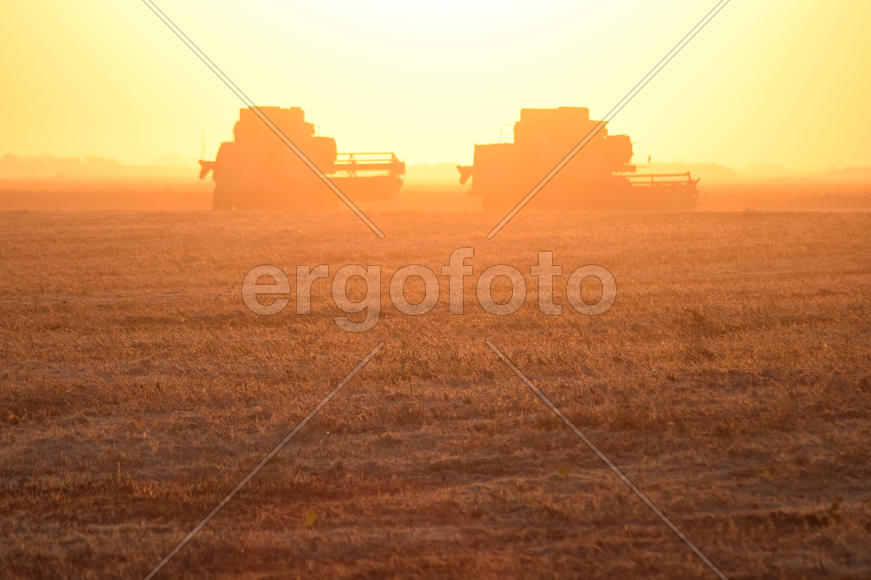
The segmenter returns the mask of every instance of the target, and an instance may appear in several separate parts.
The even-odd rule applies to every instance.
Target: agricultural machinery
[[[250,108],[243,108],[234,129],[234,141],[221,143],[215,161],[201,160],[200,180],[212,172],[215,183],[212,206],[216,209],[274,208],[308,210],[327,210],[338,206],[339,199],[313,170]],[[355,201],[369,201],[390,199],[400,190],[406,165],[392,153],[338,153],[335,139],[315,135],[315,125],[306,121],[302,108],[258,107],[260,111],[322,172],[343,192]]]
[[[475,145],[473,166],[458,166],[460,182],[464,184],[471,178],[470,195],[482,197],[485,211],[507,212],[540,182],[577,145],[598,127],[599,129],[530,202],[530,207],[542,209],[660,209],[671,210],[692,209],[697,199],[696,181],[688,173],[672,174],[638,174],[632,162],[633,148],[628,135],[610,135],[603,123],[589,118],[589,109],[577,107],[560,107],[553,109],[522,108],[519,121],[514,124],[514,142]]]

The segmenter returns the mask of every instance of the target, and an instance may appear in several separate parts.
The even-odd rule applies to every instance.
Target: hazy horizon
[[[0,156],[0,180],[91,179],[98,181],[117,179],[150,179],[197,180],[198,158],[186,159],[180,156],[167,155],[156,157],[154,163],[128,164],[114,158],[92,155],[59,157],[48,154],[26,156],[3,152]],[[695,177],[701,177],[710,182],[808,179],[871,184],[871,163],[855,166],[836,166],[802,170],[794,167],[772,164],[758,163],[742,166],[731,166],[709,161],[654,160],[650,163],[637,164],[639,174],[654,171],[692,171]],[[423,163],[407,162],[406,187],[425,184],[440,185],[455,184],[460,187],[456,166],[461,162],[453,161]]]

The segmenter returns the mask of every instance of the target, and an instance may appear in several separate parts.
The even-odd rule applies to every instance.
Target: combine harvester
[[[218,209],[271,209],[328,210],[338,207],[340,200],[323,182],[250,108],[243,108],[234,129],[234,141],[221,143],[215,161],[201,160],[200,180],[211,172],[216,185],[213,196],[213,208]],[[405,164],[392,153],[338,153],[334,138],[316,136],[314,124],[306,122],[302,108],[260,107],[261,111],[343,192],[356,202],[384,200],[394,197],[402,186]]]
[[[608,135],[607,128],[603,127],[529,203],[530,207],[539,209],[642,210],[687,210],[693,208],[697,200],[696,181],[688,173],[674,174],[637,174],[632,164],[633,148],[628,135]],[[462,185],[472,178],[470,195],[482,197],[484,210],[505,213],[509,211],[583,139],[600,123],[589,118],[589,109],[577,107],[561,107],[553,109],[521,109],[520,120],[514,126],[514,143],[475,145],[473,166],[458,166]]]

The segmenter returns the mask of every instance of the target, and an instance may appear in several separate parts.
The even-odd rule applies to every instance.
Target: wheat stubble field
[[[610,577],[714,577],[710,570],[488,349],[485,339],[497,345],[729,577],[868,577],[871,573],[871,316],[871,215],[862,213],[522,214],[492,241],[485,238],[496,217],[479,214],[372,213],[388,238],[379,240],[349,212],[308,216],[268,213],[46,211],[0,213],[0,434],[0,575],[8,577],[143,577],[381,340],[386,346],[160,573],[159,577]],[[258,317],[243,306],[239,286],[247,269],[273,263],[293,275],[295,265],[381,264],[383,305],[378,326],[363,334],[338,330],[326,280],[315,283],[312,315],[297,316],[293,304],[275,317]],[[619,294],[612,310],[598,317],[540,315],[530,270],[540,250],[550,250],[565,273],[583,264],[602,264],[616,276]],[[475,275],[466,279],[466,314],[449,315],[444,277],[441,301],[431,313],[413,318],[395,311],[386,295],[391,271],[414,262],[439,270],[454,247],[473,246]],[[524,308],[510,317],[491,316],[476,306],[474,281],[486,265],[508,263],[525,272],[530,291]]]

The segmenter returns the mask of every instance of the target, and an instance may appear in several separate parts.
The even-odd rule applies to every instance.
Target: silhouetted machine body
[[[205,178],[211,170],[215,184],[213,208],[283,208],[307,210],[322,210],[337,207],[340,202],[338,198],[308,165],[249,108],[243,108],[234,129],[234,141],[221,144],[215,161],[201,161],[200,179]],[[305,121],[304,112],[301,108],[259,107],[261,111],[334,183],[355,202],[390,199],[400,190],[406,166],[392,153],[338,153],[334,138],[315,136],[314,125]]]
[[[632,164],[633,150],[629,135],[610,135],[603,126],[597,133],[530,202],[531,207],[542,209],[691,209],[697,200],[696,182],[688,174],[636,174]],[[588,108],[561,107],[553,109],[521,109],[520,121],[514,124],[514,143],[475,145],[473,166],[458,166],[461,184],[472,178],[470,194],[483,197],[484,210],[507,212],[538,184],[600,121],[590,120]]]

